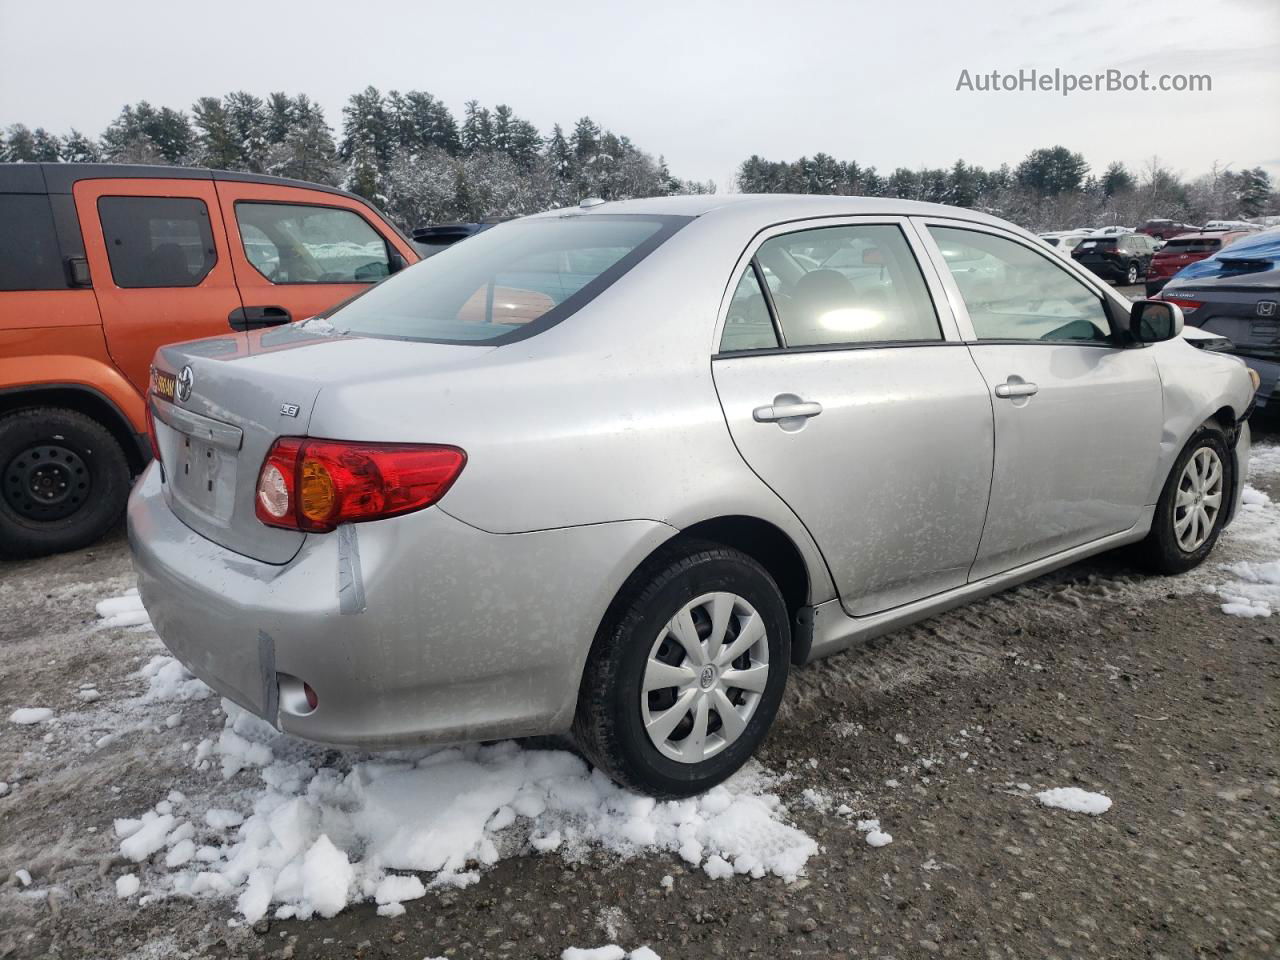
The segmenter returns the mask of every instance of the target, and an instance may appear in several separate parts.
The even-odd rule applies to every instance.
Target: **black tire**
[[[130,471],[125,453],[113,435],[101,423],[77,411],[59,408],[36,408],[17,411],[0,418],[0,557],[19,558],[40,556],[81,548],[94,542],[118,521],[126,505],[130,484]]]
[[[1190,439],[1175,461],[1157,504],[1150,533],[1137,547],[1138,556],[1144,565],[1156,572],[1167,574],[1178,574],[1198,566],[1211,552],[1219,537],[1234,495],[1235,463],[1224,428],[1214,422],[1208,422],[1200,427]],[[1177,495],[1188,464],[1198,451],[1207,446],[1218,456],[1222,466],[1222,503],[1213,519],[1211,530],[1207,538],[1195,549],[1188,551],[1179,544],[1175,529],[1178,516]]]
[[[660,552],[633,575],[614,602],[593,643],[583,675],[573,729],[575,742],[587,759],[621,785],[660,798],[688,797],[710,789],[738,770],[764,740],[778,710],[789,670],[791,637],[786,605],[776,583],[761,565],[743,552],[706,542],[690,542]],[[668,621],[690,601],[711,592],[731,592],[749,602],[765,624],[769,667],[765,686],[742,732],[714,755],[698,763],[677,762],[660,752],[644,730],[641,709],[642,684],[650,653]]]
[[[1126,276],[1125,285],[1128,286],[1136,285],[1140,274],[1139,264],[1136,262],[1130,262]]]

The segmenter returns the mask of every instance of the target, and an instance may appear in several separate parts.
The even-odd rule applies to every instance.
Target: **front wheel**
[[[1222,530],[1234,486],[1234,464],[1225,433],[1220,425],[1208,422],[1194,434],[1175,462],[1157,505],[1151,531],[1140,546],[1143,559],[1156,571],[1171,574],[1185,572],[1200,564],[1212,550]]]
[[[787,678],[790,655],[790,630],[785,603],[775,582],[759,563],[742,552],[711,544],[694,544],[661,553],[630,579],[597,636],[584,672],[574,726],[575,741],[589,760],[621,785],[661,798],[689,797],[717,785],[742,766],[765,738],[778,709]]]

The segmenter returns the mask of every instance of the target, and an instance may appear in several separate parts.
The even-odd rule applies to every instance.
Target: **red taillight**
[[[1176,295],[1164,294],[1161,299],[1178,305],[1184,314],[1188,314],[1192,313],[1201,306],[1204,302],[1182,297]]]
[[[145,399],[145,417],[147,433],[153,456],[158,461],[162,460],[154,414],[150,395],[149,393]]]
[[[326,533],[342,523],[373,520],[414,511],[432,505],[445,494],[465,465],[467,455],[458,448],[440,445],[372,444],[288,437],[278,439],[268,453],[259,474],[255,506],[257,518],[266,525]]]

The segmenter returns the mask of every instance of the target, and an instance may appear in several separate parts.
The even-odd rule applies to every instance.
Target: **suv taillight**
[[[256,515],[263,524],[312,532],[329,532],[342,523],[375,520],[426,508],[444,496],[466,463],[466,452],[452,446],[364,443],[284,437],[273,443],[260,470],[255,496]]]

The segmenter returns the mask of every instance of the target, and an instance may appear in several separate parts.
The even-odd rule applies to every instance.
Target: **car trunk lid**
[[[150,401],[164,474],[165,498],[176,516],[197,533],[233,551],[267,563],[282,564],[292,560],[304,541],[306,533],[264,525],[255,514],[257,475],[271,445],[281,436],[307,436],[317,397],[325,384],[409,374],[423,375],[473,359],[493,348],[405,343],[388,352],[388,342],[328,335],[296,325],[251,333],[237,351],[211,350],[206,340],[163,347],[157,353]]]

